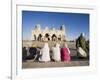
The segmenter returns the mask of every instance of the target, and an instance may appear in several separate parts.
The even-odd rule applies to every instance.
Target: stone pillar
[[[36,35],[36,42],[38,39],[38,35]]]

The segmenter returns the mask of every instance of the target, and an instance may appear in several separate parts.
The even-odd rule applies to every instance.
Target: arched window
[[[59,35],[58,38],[59,41],[61,41],[61,35]]]
[[[34,35],[34,40],[36,40],[36,35]]]
[[[38,39],[38,41],[41,41],[42,39],[42,34],[39,34]]]
[[[47,33],[46,32],[45,37],[49,42],[50,38],[49,39],[50,35]]]
[[[57,37],[54,33],[52,36],[52,41],[56,41],[57,39]]]

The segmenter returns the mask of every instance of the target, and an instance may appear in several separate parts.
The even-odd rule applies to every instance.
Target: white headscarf
[[[48,43],[45,43],[43,48],[41,50],[41,55],[43,56],[40,57],[40,61],[50,61],[50,56]]]
[[[70,54],[70,51],[67,44],[65,42],[64,47],[68,48],[67,49],[69,54]]]
[[[56,47],[60,47],[60,44],[56,43]]]
[[[60,50],[59,46],[60,46],[57,42],[56,47],[52,47],[53,55],[52,53],[52,58],[56,61],[60,61],[61,60],[60,55]]]

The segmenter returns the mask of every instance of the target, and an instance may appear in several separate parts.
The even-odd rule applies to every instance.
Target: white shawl
[[[41,56],[39,60],[42,61],[50,61],[50,56],[48,43],[45,43],[43,48],[42,48],[40,52]]]
[[[56,47],[52,47],[52,52],[53,52],[52,54],[52,58],[56,61],[60,61],[61,59],[60,50],[59,46],[60,46],[57,42]]]

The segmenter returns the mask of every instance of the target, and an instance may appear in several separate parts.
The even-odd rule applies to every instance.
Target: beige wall
[[[37,40],[40,34],[42,35],[41,39],[44,41],[49,41],[45,39],[47,39],[50,38],[48,39],[52,40],[52,36],[55,35],[56,36],[56,40],[60,40],[58,39],[59,37],[62,41],[65,40],[65,35],[66,37],[65,30],[56,30],[55,28],[51,29],[49,29],[46,27],[43,31],[40,27],[40,25],[33,30],[32,31],[32,38],[33,40]],[[47,34],[50,36],[47,38],[46,35]],[[55,37],[54,36],[54,38],[55,38]]]

